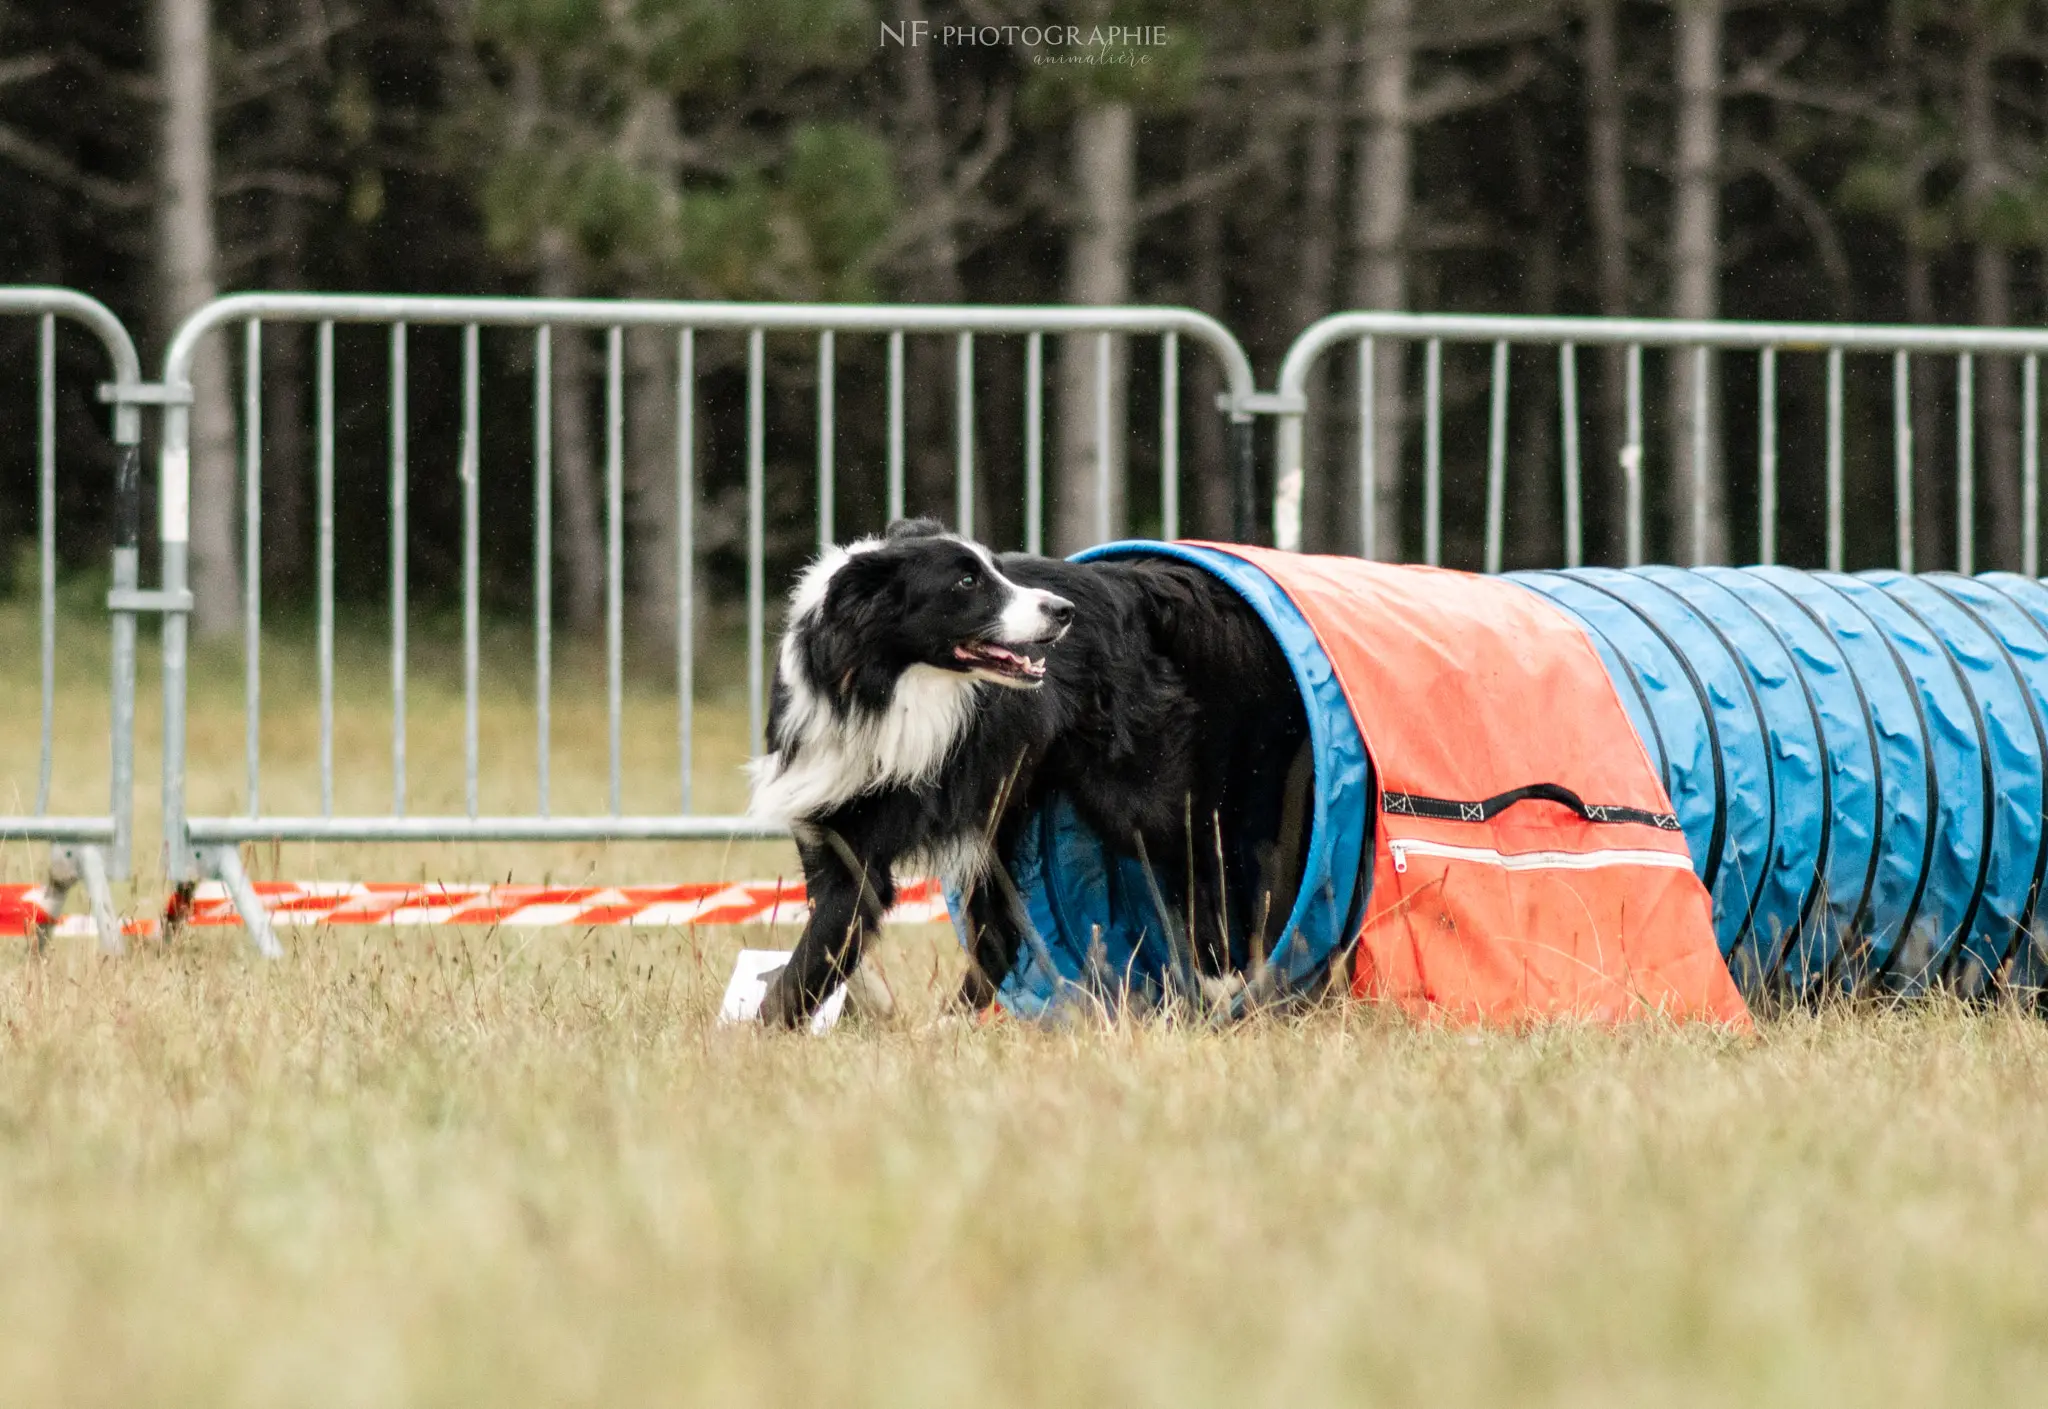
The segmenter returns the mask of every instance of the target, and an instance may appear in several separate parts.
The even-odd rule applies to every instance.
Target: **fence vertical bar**
[[[1776,401],[1776,348],[1766,347],[1759,353],[1759,525],[1758,562],[1769,566],[1775,563],[1776,527],[1778,504],[1777,408]]]
[[[693,811],[694,646],[695,581],[694,576],[696,484],[695,479],[694,329],[684,328],[678,335],[677,425],[678,429],[676,498],[678,507],[677,572],[679,595],[677,618],[677,662],[680,798],[683,814]]]
[[[1111,398],[1112,334],[1100,333],[1096,340],[1095,386],[1096,440],[1095,542],[1100,543],[1110,541],[1113,464],[1113,448],[1111,442]]]
[[[393,815],[403,817],[406,807],[407,777],[406,730],[408,627],[409,459],[408,353],[406,324],[394,323],[389,336],[390,417],[389,432],[390,558],[390,683],[393,711],[392,736],[392,781]]]
[[[243,623],[245,734],[244,745],[246,816],[260,816],[261,618],[261,555],[262,423],[261,405],[262,321],[252,318],[244,324],[243,449],[244,619]]]
[[[56,320],[54,314],[44,314],[38,329],[37,445],[37,500],[39,649],[40,661],[40,732],[35,816],[47,816],[53,783],[56,649]]]
[[[1376,341],[1371,336],[1358,339],[1357,359],[1358,497],[1360,556],[1367,561],[1377,559],[1377,512]]]
[[[1965,576],[1974,573],[1974,356],[1964,352],[1957,358],[1957,445],[1957,571]]]
[[[1641,344],[1630,344],[1625,359],[1625,441],[1620,458],[1624,476],[1625,500],[1625,558],[1627,566],[1639,566],[1645,557],[1643,476],[1644,466],[1643,410],[1643,350]]]
[[[1826,564],[1829,571],[1842,572],[1845,557],[1844,388],[1844,350],[1838,346],[1828,351],[1826,393]]]
[[[765,630],[765,487],[764,330],[755,327],[748,334],[747,444],[747,581],[749,748],[758,751],[763,745]],[[892,520],[901,516],[902,405],[901,400],[901,332],[891,334],[891,470]]]
[[[1560,405],[1563,464],[1563,511],[1566,566],[1573,568],[1581,566],[1583,561],[1583,499],[1576,345],[1566,341],[1559,348]]]
[[[1913,572],[1913,428],[1910,402],[1911,386],[1910,358],[1908,353],[1900,351],[1894,353],[1893,395],[1894,399],[1895,530],[1898,568],[1907,573]]]
[[[893,522],[905,516],[904,335],[900,329],[889,333],[888,347],[887,402],[886,514],[889,521]]]
[[[1705,565],[1709,557],[1709,472],[1710,468],[1709,385],[1711,350],[1703,345],[1695,348],[1692,384],[1690,455],[1692,462],[1692,498],[1693,502],[1691,560],[1694,566]]]
[[[835,334],[828,328],[819,334],[817,357],[818,388],[817,393],[817,550],[821,556],[835,541],[835,421],[836,369]]]
[[[543,326],[535,330],[534,363],[534,500],[536,769],[537,812],[544,818],[551,814],[551,732],[553,552],[552,497],[553,464],[552,425],[552,328]]]
[[[480,328],[474,323],[464,325],[462,348],[462,436],[459,454],[459,476],[462,492],[462,552],[465,803],[467,816],[473,819],[479,815],[480,563]]]
[[[110,863],[113,873],[125,878],[132,875],[132,850],[137,654],[137,614],[116,610],[111,621],[109,807],[114,825]],[[111,586],[114,591],[135,591],[139,586],[142,495],[139,407],[119,404],[112,419],[117,458],[114,463]],[[176,752],[180,742],[165,719],[164,753]],[[112,950],[119,934],[118,924],[101,936],[102,947]],[[54,391],[49,411],[54,441]],[[166,817],[182,817],[182,809],[174,813],[166,806]],[[54,472],[54,443],[49,453]],[[127,371],[117,364],[117,378]],[[81,858],[89,867],[91,856]]]
[[[1485,571],[1493,575],[1501,572],[1504,549],[1506,436],[1510,369],[1509,344],[1503,340],[1494,343],[1489,428],[1486,516]]]
[[[1441,555],[1441,377],[1442,339],[1432,338],[1427,342],[1425,359],[1424,562],[1431,566],[1439,566]]]
[[[1161,359],[1161,537],[1169,541],[1179,538],[1180,500],[1179,439],[1179,411],[1180,389],[1178,332],[1168,332],[1162,336]]]
[[[167,878],[175,886],[197,878],[188,829],[185,790],[187,727],[188,624],[183,613],[168,613],[162,625],[161,711],[163,744],[160,761],[161,788]],[[160,583],[166,594],[188,591],[189,557],[190,405],[171,403],[164,409],[159,460],[159,534],[161,549]]]
[[[1033,332],[1027,336],[1026,356],[1025,421],[1025,552],[1036,555],[1043,551],[1043,333]]]
[[[606,648],[608,809],[614,817],[622,815],[622,773],[624,474],[624,329],[614,325],[607,334],[606,393]]]
[[[973,384],[973,333],[963,332],[957,335],[955,366],[956,390],[956,512],[957,533],[971,540],[975,533],[974,405]]]
[[[2029,577],[2039,576],[2038,548],[2039,538],[2039,354],[2029,354],[2023,361],[2022,490],[2022,521],[2021,528],[2022,572]]]
[[[326,319],[318,324],[316,365],[317,393],[317,553],[320,800],[323,818],[333,816],[334,574],[335,526],[334,322]]]

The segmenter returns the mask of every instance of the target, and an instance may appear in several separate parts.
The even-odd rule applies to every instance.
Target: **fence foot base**
[[[210,868],[226,887],[257,951],[265,958],[274,959],[284,956],[268,916],[241,863],[238,849],[230,845],[211,849],[207,855]]]
[[[47,919],[37,927],[35,942],[38,951],[45,949],[63,913],[70,891],[83,880],[101,952],[113,957],[126,954],[125,940],[112,894],[103,851],[98,846],[53,847],[45,895]]]
[[[37,954],[45,950],[64,911],[70,891],[80,880],[80,869],[75,852],[70,847],[52,847],[42,907],[47,918],[36,926],[33,942]]]

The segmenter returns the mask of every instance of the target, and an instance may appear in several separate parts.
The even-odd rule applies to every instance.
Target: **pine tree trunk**
[[[1128,352],[1122,337],[1110,337],[1108,413],[1105,444],[1098,444],[1098,336],[1087,334],[1066,337],[1060,350],[1058,435],[1060,448],[1052,542],[1064,554],[1122,533],[1126,519],[1125,446]],[[1072,186],[1079,209],[1068,243],[1067,302],[1078,305],[1107,306],[1129,302],[1136,201],[1136,119],[1129,104],[1114,103],[1086,108],[1074,119]],[[1107,524],[1101,523],[1100,482],[1106,460],[1108,501]]]
[[[667,329],[644,329],[627,332],[627,461],[629,510],[631,605],[633,619],[649,638],[645,646],[653,660],[667,660],[662,644],[672,639],[677,617],[678,578],[676,557],[679,529],[677,492],[676,335]]]
[[[1990,19],[1973,6],[1968,47],[1963,67],[1960,117],[1965,158],[1964,189],[1966,207],[1979,225],[1973,257],[1974,319],[1979,326],[2007,326],[2013,321],[2010,253],[1981,227],[1999,186],[1997,127],[1992,68],[1997,56]],[[1988,528],[1974,568],[2019,568],[2021,538],[2016,393],[2013,364],[2007,357],[1978,357],[1975,364],[1982,452],[1976,470],[1984,510],[1975,517]]]
[[[1525,357],[1510,384],[1511,429],[1507,461],[1507,518],[1504,560],[1508,565],[1551,566],[1563,563],[1562,484],[1557,408],[1560,404],[1558,364],[1554,353],[1544,347],[1541,361]],[[1545,199],[1538,151],[1527,117],[1517,117],[1525,207],[1534,218],[1524,266],[1524,310],[1533,316],[1557,315],[1563,278],[1561,252],[1566,246],[1556,203]]]
[[[272,321],[262,328],[262,577],[266,598],[289,602],[305,589],[311,557],[308,524],[309,360],[310,330],[300,322]],[[310,203],[296,192],[276,191],[266,199],[267,235],[273,252],[268,264],[267,287],[289,293],[307,288],[306,259],[315,234]],[[283,161],[296,170],[317,162],[314,105],[301,74],[280,86],[271,109],[272,132]],[[299,38],[305,7],[257,0],[251,18],[270,43],[285,44]]]
[[[158,226],[158,313],[166,330],[216,296],[218,269],[214,213],[211,35],[208,0],[157,0],[158,77],[162,92]],[[238,495],[235,429],[223,335],[202,339],[191,366],[194,398],[190,425],[190,578],[194,599],[193,630],[201,636],[228,633],[238,621],[241,591],[236,532]]]
[[[1720,113],[1721,59],[1724,0],[1679,0],[1674,9],[1675,68],[1679,99],[1676,139],[1676,176],[1671,236],[1672,316],[1682,319],[1712,319],[1718,313]],[[1727,562],[1729,547],[1725,476],[1717,434],[1718,387],[1709,378],[1703,494],[1696,499],[1695,432],[1695,366],[1691,349],[1674,352],[1669,361],[1670,484],[1675,513],[1674,559],[1689,563]]]
[[[1619,58],[1619,0],[1587,0],[1583,69],[1586,98],[1588,207],[1591,219],[1597,300],[1601,315],[1621,318],[1630,312],[1625,149],[1624,144],[1625,97]],[[1626,478],[1620,459],[1626,443],[1625,350],[1618,346],[1604,348],[1599,355],[1599,427],[1591,442],[1596,451],[1586,458],[1585,492],[1589,501],[1608,505],[1604,555],[1611,561],[1622,562],[1626,552],[1627,512]]]
[[[625,333],[626,383],[626,472],[629,604],[627,613],[647,638],[644,646],[653,660],[666,661],[674,654],[663,645],[672,638],[677,617],[677,550],[679,529],[677,489],[676,333],[666,329],[639,329]],[[682,146],[672,94],[662,89],[647,89],[636,98],[621,144],[639,166],[656,176],[670,220],[679,206]],[[660,294],[656,279],[642,273],[639,292],[648,297]]]
[[[1342,101],[1347,33],[1343,24],[1327,17],[1318,27],[1310,113],[1304,134],[1298,265],[1291,298],[1291,323],[1297,331],[1331,311],[1338,226],[1336,208],[1342,161]],[[1307,391],[1310,410],[1305,425],[1304,547],[1310,551],[1331,552],[1355,549],[1356,479],[1344,469],[1356,459],[1340,450],[1346,438],[1330,434],[1341,421],[1331,405],[1332,370],[1342,359],[1325,358],[1312,373]]]
[[[263,574],[266,593],[289,600],[304,588],[309,550],[306,507],[308,420],[308,331],[303,325],[280,321],[265,324],[262,335],[264,359],[263,402]],[[280,279],[278,288],[294,287]]]
[[[1413,140],[1411,102],[1413,51],[1410,31],[1414,0],[1372,0],[1362,30],[1368,54],[1360,71],[1362,105],[1367,115],[1354,169],[1353,220],[1359,244],[1350,282],[1352,306],[1362,309],[1399,310],[1408,302],[1407,236],[1412,199]],[[1406,410],[1405,391],[1406,346],[1383,340],[1377,347],[1375,361],[1376,557],[1397,562],[1404,557],[1401,513]]]
[[[579,634],[594,634],[602,624],[605,581],[605,569],[593,420],[590,401],[593,362],[588,335],[583,329],[556,328],[551,337],[552,368],[553,488],[557,509],[553,518],[554,546],[561,566],[556,578],[563,625]],[[539,290],[543,298],[572,298],[578,293],[574,254],[564,236],[552,231],[541,240]]]
[[[2009,357],[1979,355],[1975,364],[1980,456],[1976,472],[1981,501],[1978,521],[1986,526],[1973,564],[1976,571],[2020,569],[2022,512],[2019,479],[2019,412],[2014,363]],[[2010,256],[2004,248],[1985,242],[1978,244],[1974,260],[1976,321],[1981,327],[2009,326],[2013,320]]]
[[[901,94],[898,147],[903,188],[920,200],[938,203],[929,231],[907,264],[906,292],[914,302],[952,304],[962,302],[961,251],[947,180],[946,144],[947,116],[933,69],[934,44],[899,46]],[[952,406],[954,348],[950,339],[929,335],[906,338],[905,399],[906,510],[911,514],[937,514],[950,524],[955,514]],[[905,26],[924,20],[922,0],[896,0],[897,21]]]
[[[1923,358],[1914,363],[1909,409],[1914,432],[1912,447],[1913,556],[1916,569],[1929,572],[1945,561],[1950,503],[1934,476],[1931,450],[1939,437],[1939,398],[1929,362]],[[1922,233],[1926,224],[1925,175],[1912,171],[1899,218],[1906,249],[1902,281],[1907,321],[1922,325],[1938,322],[1931,257]],[[1908,109],[1920,103],[1915,7],[1901,1],[1890,6],[1888,44],[1893,90],[1886,95],[1892,102]],[[1865,493],[1888,504],[1894,500],[1889,473],[1873,473],[1861,487]],[[1853,496],[1858,486],[1850,485],[1847,491]]]
[[[308,537],[308,328],[297,323],[275,322],[264,327],[263,442],[264,575],[267,590],[289,599],[305,587]],[[310,210],[297,195],[281,193],[272,197],[272,237],[279,252],[273,286],[288,291],[306,287],[302,261],[311,235]],[[305,96],[294,87],[281,96],[280,122],[296,135],[291,150],[300,151],[299,140],[310,141],[311,120]]]
[[[1191,452],[1183,460],[1183,534],[1222,541],[1231,537],[1231,496],[1225,446],[1225,420],[1217,409],[1217,398],[1226,390],[1215,358],[1198,354],[1186,371],[1191,395],[1184,423]],[[1225,314],[1225,293],[1223,196],[1212,195],[1197,201],[1190,214],[1190,302],[1194,307],[1219,319]],[[1199,121],[1190,124],[1185,170],[1191,174],[1213,148],[1214,131]]]
[[[1936,446],[1942,439],[1941,406],[1936,378],[1939,361],[1922,357],[1913,360],[1910,405],[1913,434],[1912,455],[1914,522],[1914,564],[1918,571],[1933,571],[1949,563],[1952,500],[1944,491],[1937,471]],[[1933,292],[1931,263],[1928,253],[1916,243],[1909,242],[1904,282],[1909,321],[1922,325],[1938,321]]]

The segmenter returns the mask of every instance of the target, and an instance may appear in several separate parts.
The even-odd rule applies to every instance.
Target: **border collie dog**
[[[800,851],[812,911],[801,938],[762,1006],[765,1023],[798,1026],[856,967],[894,898],[897,867],[937,873],[967,897],[970,967],[960,998],[971,1009],[988,1005],[1016,959],[1022,932],[1012,887],[984,882],[1044,797],[1062,793],[1111,850],[1146,858],[1186,919],[1200,970],[1219,975],[1245,959],[1225,908],[1243,914],[1259,873],[1218,819],[1254,806],[1277,811],[1282,783],[1308,732],[1286,659],[1249,606],[1209,572],[1165,557],[1077,564],[1027,555],[996,555],[926,519],[895,523],[885,536],[827,550],[798,580],[775,666],[766,755],[752,765],[754,815],[789,825]]]

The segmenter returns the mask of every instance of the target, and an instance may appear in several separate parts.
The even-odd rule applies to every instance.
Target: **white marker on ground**
[[[769,982],[787,963],[792,951],[744,949],[737,954],[734,969],[722,1001],[719,1017],[721,1025],[755,1021],[764,1000]],[[810,1024],[810,1031],[815,1034],[827,1031],[837,1023],[847,998],[848,988],[843,984],[834,990],[817,1011]]]

